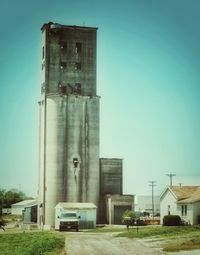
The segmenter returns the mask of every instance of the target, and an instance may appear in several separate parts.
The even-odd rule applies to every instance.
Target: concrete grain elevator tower
[[[96,38],[97,28],[74,26],[67,26],[53,23],[43,24],[41,29],[42,33],[42,68],[41,99],[39,103],[40,111],[39,164],[39,176],[38,201],[39,205],[38,216],[39,225],[54,225],[54,208],[58,202],[92,202],[98,206],[99,198],[99,96],[96,95]]]

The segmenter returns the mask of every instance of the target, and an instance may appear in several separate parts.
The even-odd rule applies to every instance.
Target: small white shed
[[[92,203],[85,203],[67,202],[61,202],[57,204],[55,208],[55,225],[57,225],[56,223],[58,219],[58,217],[61,213],[63,211],[76,211],[80,217],[79,228],[82,229],[86,229],[95,228],[96,226],[96,212],[97,206]]]
[[[34,204],[38,202],[35,200],[25,200],[20,202],[19,202],[11,205],[11,214],[16,215],[22,215],[22,213],[25,208],[25,207],[33,205]]]

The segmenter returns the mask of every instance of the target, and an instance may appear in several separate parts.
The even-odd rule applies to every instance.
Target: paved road
[[[73,233],[67,234],[66,241],[66,249],[67,255],[143,255],[143,254],[147,255],[152,255],[167,254],[162,252],[157,248],[153,248],[144,242],[140,240],[117,237],[114,237],[115,234],[111,233],[92,233],[80,232],[78,233]]]

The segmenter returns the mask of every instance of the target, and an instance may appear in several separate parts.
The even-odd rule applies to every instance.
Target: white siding
[[[193,204],[178,204],[177,207],[177,214],[175,215],[179,215],[181,218],[181,219],[190,224],[193,224]],[[187,206],[187,215],[182,215],[182,206]]]
[[[19,206],[21,205],[17,206],[13,206],[12,204],[11,209],[11,214],[14,215],[22,215],[22,210],[23,212],[24,206],[23,205]]]
[[[176,199],[173,195],[168,189],[162,197],[160,203],[160,221],[162,225],[163,223],[163,218],[166,214],[167,216],[169,211],[171,215],[177,215],[177,208]]]
[[[198,203],[193,204],[193,224],[198,224],[198,217],[200,214],[200,202],[196,202]]]

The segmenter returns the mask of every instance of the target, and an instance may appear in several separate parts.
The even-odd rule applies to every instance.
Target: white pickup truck
[[[79,217],[76,211],[62,211],[60,215],[58,216],[57,217],[57,229],[59,229],[59,231],[63,231],[71,229],[75,229],[78,233],[79,229],[79,223],[80,215]]]

